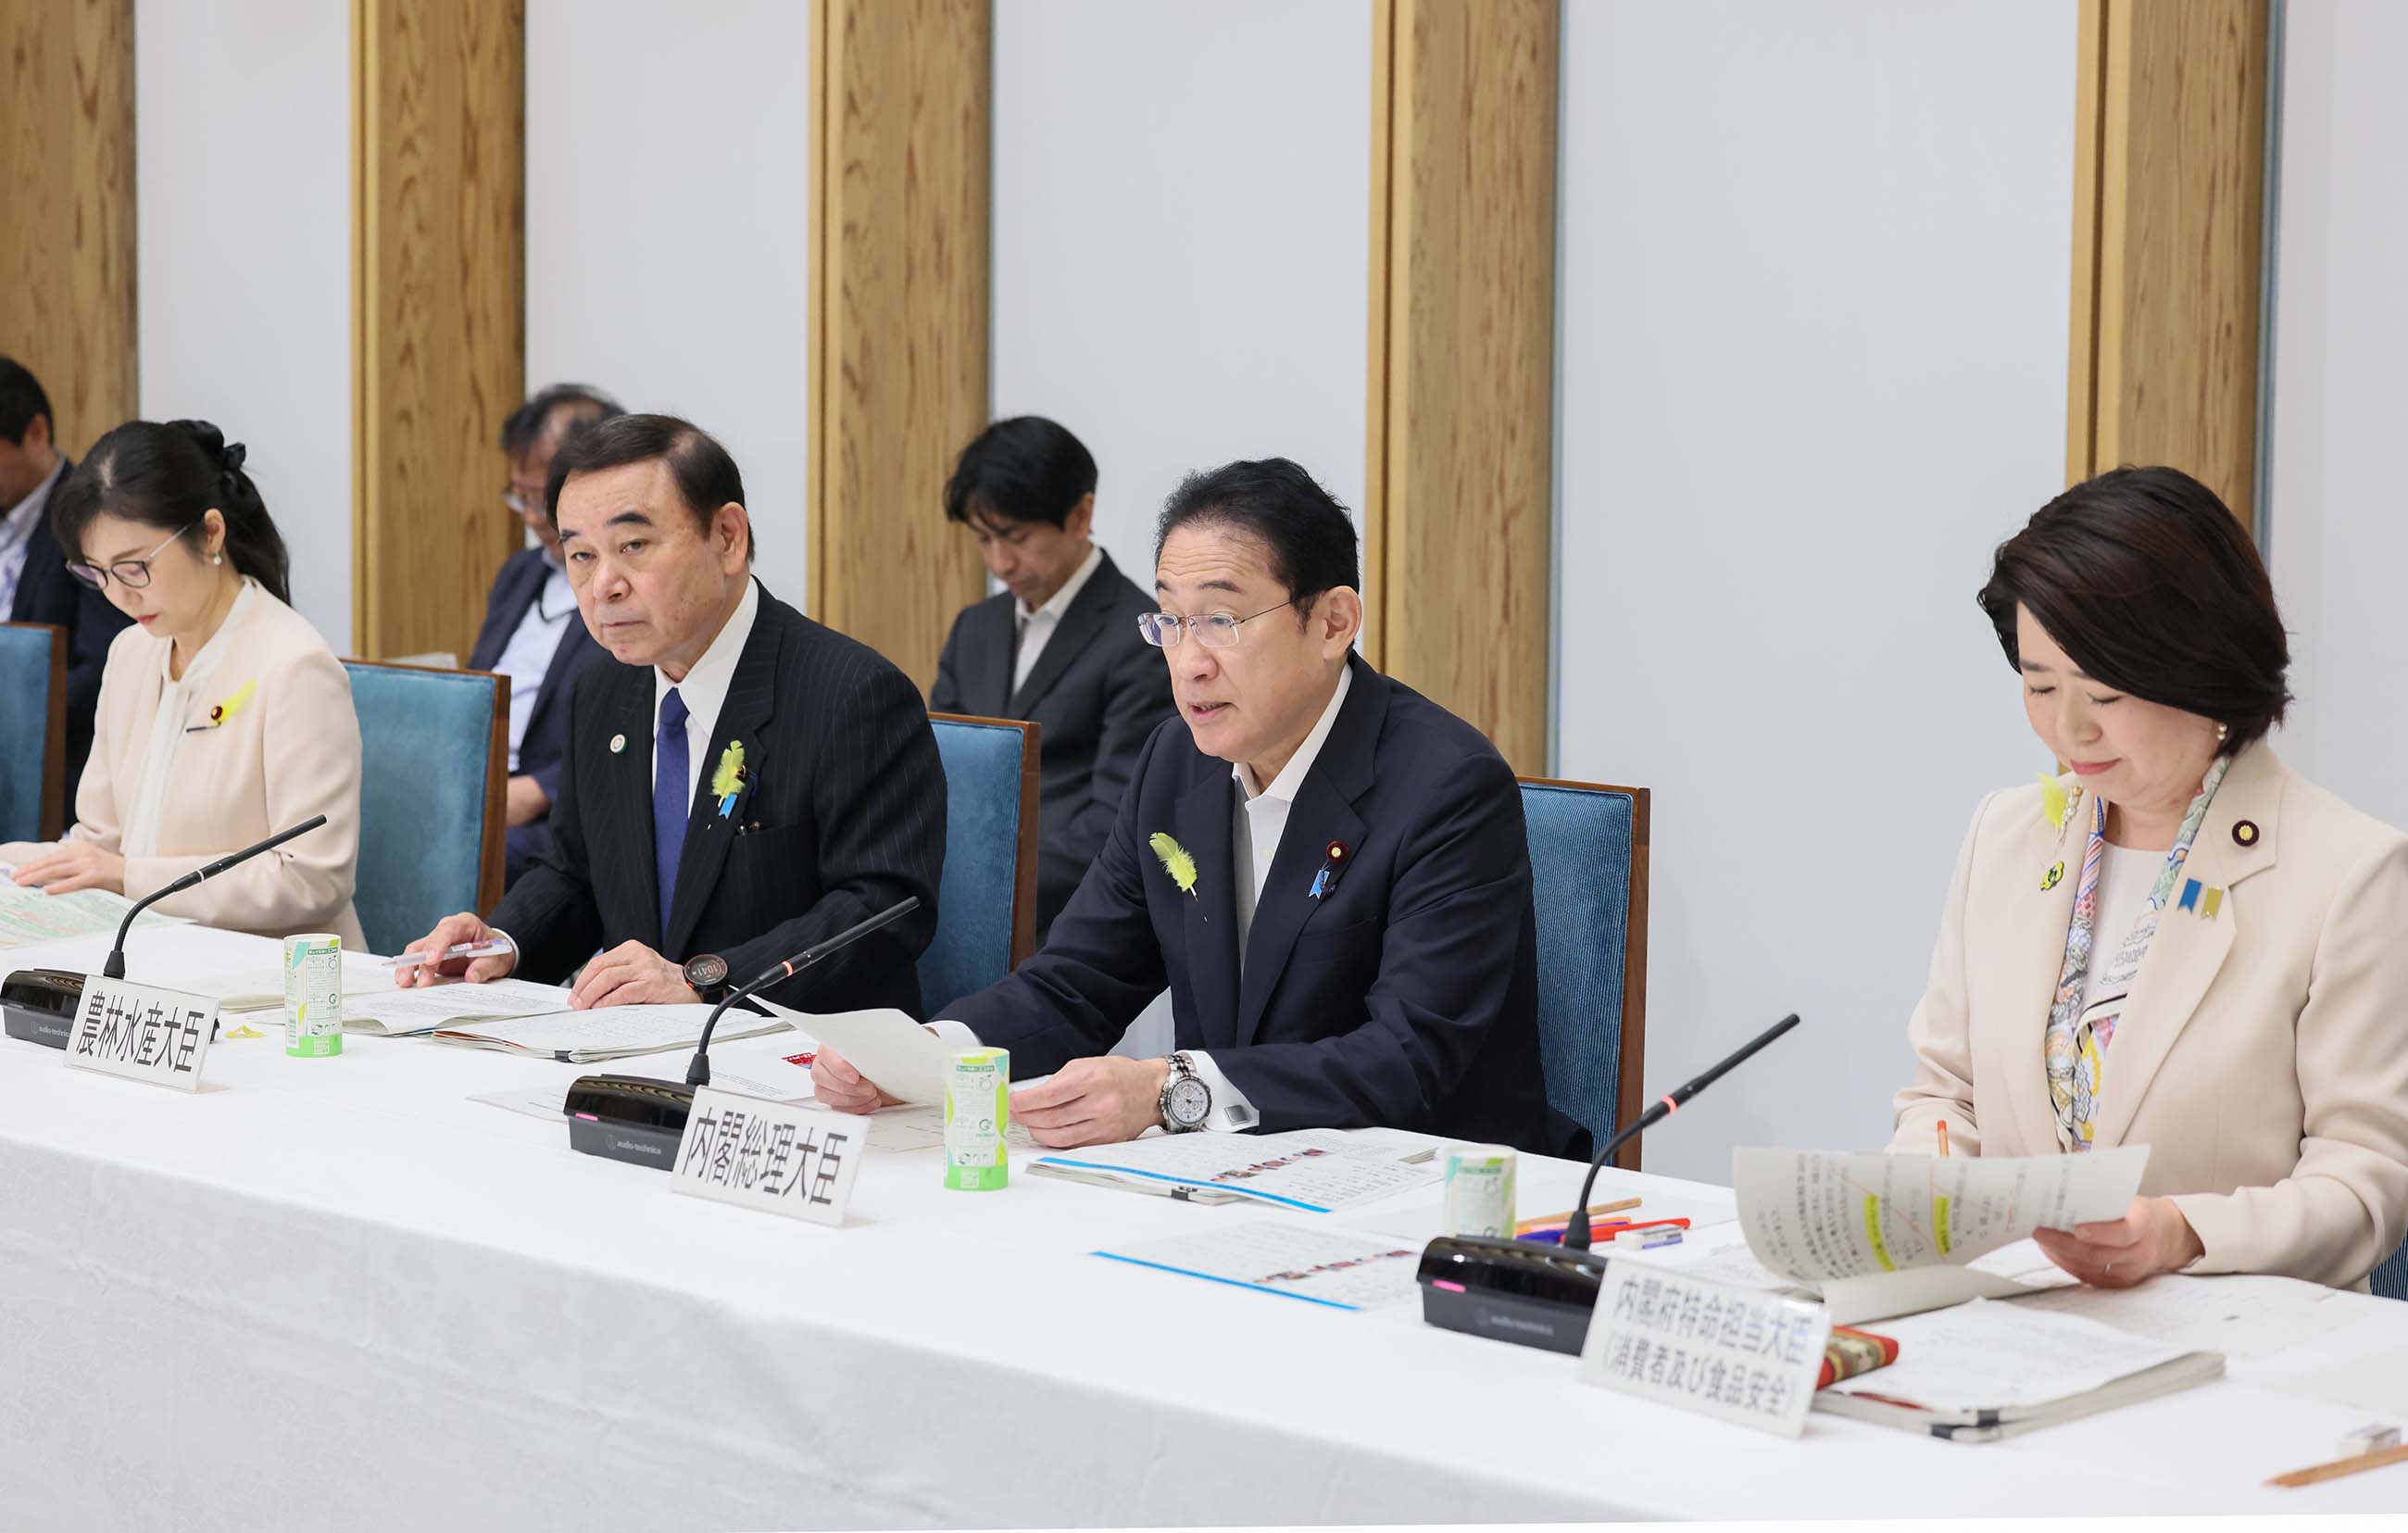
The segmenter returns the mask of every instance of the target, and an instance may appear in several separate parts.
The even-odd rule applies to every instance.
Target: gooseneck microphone
[[[708,1051],[718,1021],[731,1006],[770,984],[789,978],[918,908],[917,896],[907,896],[895,905],[764,971],[723,998],[707,1020],[685,1077],[687,1086],[700,1088],[711,1083]]]
[[[104,966],[103,978],[120,981],[125,977],[124,944],[133,923],[144,910],[162,899],[194,887],[246,861],[327,824],[326,817],[321,813],[255,844],[210,863],[174,881],[134,903],[124,915]]]
[[[1710,1085],[1799,1023],[1799,1016],[1793,1012],[1699,1075],[1655,1102],[1635,1121],[1612,1138],[1594,1156],[1560,1244],[1567,1250],[1586,1250],[1591,1242],[1591,1226],[1588,1212],[1589,1200],[1601,1168],[1623,1144],[1667,1117]]]

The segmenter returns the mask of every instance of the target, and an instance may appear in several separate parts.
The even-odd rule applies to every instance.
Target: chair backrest
[[[0,623],[0,739],[8,743],[0,755],[0,841],[39,841],[56,838],[64,830],[66,638],[62,628],[41,623]]]
[[[1649,790],[1525,778],[1521,781],[1536,911],[1539,1024],[1545,1090],[1550,1105],[1587,1127],[1598,1146],[1640,1111],[1643,1058],[1650,802]],[[1636,1170],[1640,1148],[1635,1140],[1618,1154],[1618,1165]]]
[[[930,714],[947,786],[946,838],[935,936],[917,964],[923,997],[933,1018],[946,1004],[991,985],[1019,965],[1033,950],[1039,800],[1039,725],[1033,722]]]
[[[361,830],[354,907],[371,952],[392,954],[426,933],[441,917],[461,910],[489,911],[502,895],[509,681],[498,675],[346,661],[363,742]]]
[[[2408,1242],[2404,1244],[2377,1267],[2371,1275],[2371,1287],[2375,1295],[2393,1299],[2408,1299]]]

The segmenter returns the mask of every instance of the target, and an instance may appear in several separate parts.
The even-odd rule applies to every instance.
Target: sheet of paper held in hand
[[[898,1009],[881,1009],[829,1014],[811,1014],[772,1005],[770,1010],[810,1040],[811,1047],[832,1049],[886,1093],[907,1103],[941,1105],[953,1050]]]
[[[1974,1268],[1976,1259],[2043,1229],[2123,1218],[2138,1190],[2148,1154],[2146,1146],[2125,1146],[2084,1154],[2017,1158],[1824,1152],[1744,1148],[1734,1151],[1734,1188],[1742,1229],[1753,1256],[1772,1273],[1819,1288],[1838,1325],[1933,1310],[1976,1297],[2007,1297],[2031,1291],[2028,1282]]]
[[[95,889],[55,895],[15,884],[10,878],[0,878],[0,949],[93,935],[113,935],[133,903],[121,895]],[[135,922],[135,929],[188,924],[184,918],[165,916],[154,910],[147,911]]]

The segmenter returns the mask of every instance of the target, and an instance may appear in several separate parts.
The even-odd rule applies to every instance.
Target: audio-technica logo
[[[1503,1313],[1494,1311],[1484,1311],[1481,1315],[1482,1323],[1493,1328],[1510,1329],[1552,1338],[1557,1332],[1554,1324]]]
[[[610,1144],[614,1150],[632,1151],[655,1158],[664,1158],[667,1153],[665,1148],[655,1144],[624,1139],[614,1136]]]

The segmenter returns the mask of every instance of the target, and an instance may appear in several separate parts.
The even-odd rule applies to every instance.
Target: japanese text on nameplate
[[[217,1022],[218,1003],[208,998],[95,978],[88,981],[64,1055],[69,1067],[136,1079],[192,1093],[199,1087],[204,1058]]]
[[[832,1225],[840,1225],[868,1138],[867,1122],[845,1118],[822,1110],[729,1095],[706,1088],[696,1093],[672,1170],[677,1192]]]
[[[1830,1330],[1828,1311],[1818,1305],[1726,1285],[1626,1257],[1611,1261],[1584,1348],[1582,1375],[1602,1387],[1789,1437],[1801,1433]]]

